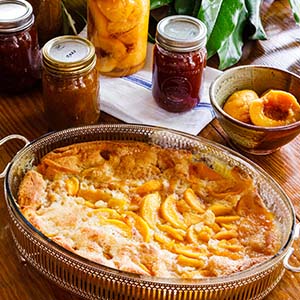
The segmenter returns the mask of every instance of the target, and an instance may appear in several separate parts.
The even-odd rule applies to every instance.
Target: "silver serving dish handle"
[[[291,265],[289,261],[294,252],[294,248],[292,247],[290,247],[287,252],[283,260],[284,267],[289,270],[293,272],[299,273],[300,271],[300,267],[298,267]],[[300,223],[298,223],[295,227],[295,229],[293,238],[294,242],[295,240],[299,240],[300,236]]]
[[[23,148],[27,146],[30,142],[28,139],[21,135],[17,134],[14,134],[7,136],[0,140],[0,146],[1,146],[10,140],[17,139],[21,140],[25,142],[25,144]],[[6,166],[4,170],[0,173],[0,179],[4,178],[6,175],[8,168],[10,164],[10,161]]]

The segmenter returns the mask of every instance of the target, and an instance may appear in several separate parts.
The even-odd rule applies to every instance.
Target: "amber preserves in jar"
[[[164,18],[157,24],[156,42],[153,52],[152,92],[154,98],[159,106],[170,112],[182,112],[187,111],[195,107],[199,102],[204,69],[206,65],[206,27],[202,22],[193,17],[176,15]]]
[[[39,40],[40,45],[44,45],[47,41],[56,36],[60,35],[62,28],[62,0],[27,0],[32,4],[34,14],[36,18],[36,22]]]
[[[98,59],[97,62],[97,68],[101,74],[116,77],[129,75],[138,71],[144,66],[147,50],[148,24],[149,20],[150,0],[116,0],[112,1],[104,0],[88,0],[88,21],[87,25],[88,33],[88,37],[95,46]]]
[[[34,21],[34,17],[30,3],[22,0],[2,0],[0,3],[0,92],[21,92],[33,86],[40,78],[40,62],[41,60],[36,29]]]
[[[95,49],[91,42],[86,39],[75,36],[61,36],[48,41],[43,48],[43,74],[42,78],[43,90],[43,96],[45,113],[50,129],[56,130],[83,125],[88,125],[97,123],[100,113],[99,86],[98,73],[96,69],[96,60]]]

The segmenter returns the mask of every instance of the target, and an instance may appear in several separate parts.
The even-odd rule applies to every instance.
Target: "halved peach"
[[[249,112],[249,103],[256,99],[260,98],[259,97],[255,91],[246,89],[244,90],[240,90],[233,93],[227,100],[223,108],[224,111],[234,118],[240,121],[247,123],[251,123]]]
[[[271,127],[282,126],[290,124],[300,120],[300,106],[296,98],[290,93],[285,91],[277,90],[270,90],[259,99],[252,101],[249,106],[249,112],[251,120],[254,125],[267,127]]]

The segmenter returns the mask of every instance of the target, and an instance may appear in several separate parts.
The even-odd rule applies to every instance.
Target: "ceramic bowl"
[[[275,127],[263,127],[245,123],[237,120],[232,117],[223,110],[224,104],[230,95],[239,90],[250,89],[255,91],[259,95],[270,89],[277,89],[286,91],[292,93],[300,101],[300,77],[288,71],[266,66],[249,65],[231,68],[225,71],[211,84],[209,92],[212,106],[214,110],[217,119],[229,138],[233,146],[245,152],[258,155],[263,155],[272,153],[288,143],[296,137],[300,132],[300,121],[288,125]]]

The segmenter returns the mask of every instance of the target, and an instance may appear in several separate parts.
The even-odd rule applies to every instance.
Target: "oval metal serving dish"
[[[262,299],[274,288],[281,278],[285,270],[284,262],[287,252],[291,255],[291,246],[295,229],[295,216],[293,208],[288,198],[276,182],[260,168],[238,154],[224,147],[200,138],[157,127],[134,125],[95,125],[64,130],[46,135],[30,143],[15,155],[7,170],[5,177],[5,195],[10,218],[10,224],[13,237],[20,256],[40,272],[60,286],[76,294],[89,299],[119,299],[128,300],[151,299],[155,300],[164,299],[207,299]],[[96,140],[110,140],[141,141],[166,147],[192,149],[204,157],[217,158],[232,166],[238,166],[252,177],[265,204],[274,214],[282,232],[282,242],[281,247],[277,254],[267,261],[261,264],[229,276],[202,279],[186,280],[153,277],[131,274],[106,267],[80,257],[68,251],[56,244],[33,227],[24,217],[20,211],[16,202],[19,185],[26,171],[38,163],[45,154],[56,148],[76,143]]]

